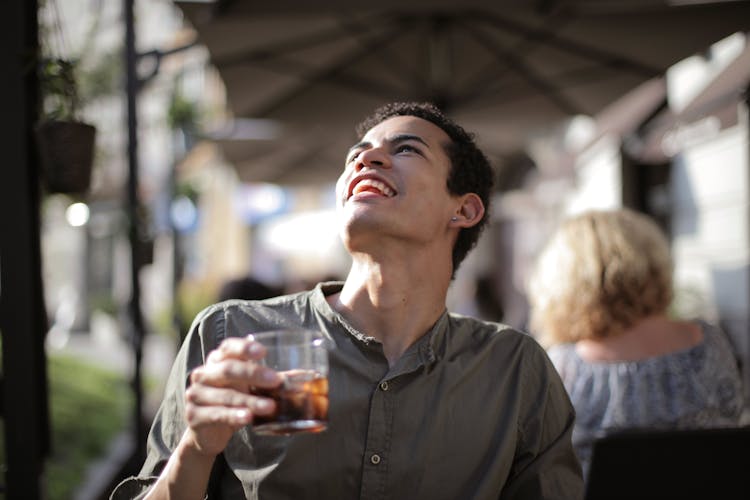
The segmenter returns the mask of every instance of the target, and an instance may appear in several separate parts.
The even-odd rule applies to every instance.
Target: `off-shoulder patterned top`
[[[725,333],[718,328],[703,321],[698,321],[704,333],[703,341],[693,347],[668,354],[636,361],[618,362],[588,362],[577,354],[574,343],[552,346],[547,353],[560,374],[576,411],[576,421],[573,433],[573,443],[586,477],[590,462],[592,444],[596,438],[613,432],[638,428],[677,429],[733,426],[739,424],[745,403],[743,385],[737,360]]]

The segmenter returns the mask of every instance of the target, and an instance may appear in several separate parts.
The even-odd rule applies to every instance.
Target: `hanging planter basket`
[[[41,123],[37,128],[36,133],[44,181],[47,191],[51,193],[82,194],[89,189],[93,164],[96,129],[90,124],[73,121],[60,121],[52,120]]]

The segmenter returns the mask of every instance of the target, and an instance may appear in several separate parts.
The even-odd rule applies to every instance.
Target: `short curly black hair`
[[[359,140],[371,129],[383,121],[396,116],[414,116],[430,122],[442,129],[453,141],[444,147],[451,162],[451,167],[447,180],[447,190],[453,195],[462,195],[468,193],[475,193],[480,197],[485,209],[482,219],[475,226],[461,229],[452,252],[453,275],[468,253],[476,244],[489,219],[491,195],[494,183],[494,171],[488,159],[475,143],[473,134],[469,133],[448,117],[434,104],[427,102],[395,102],[380,107],[355,127]]]

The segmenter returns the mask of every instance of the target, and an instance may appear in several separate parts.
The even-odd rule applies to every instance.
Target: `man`
[[[199,314],[175,363],[164,400],[149,437],[149,452],[140,477],[124,481],[112,497],[129,499],[149,487],[149,498],[203,498],[206,492],[217,498],[256,497],[271,499],[508,499],[581,498],[581,472],[570,443],[574,414],[564,389],[545,353],[531,337],[500,325],[447,313],[445,303],[447,291],[457,266],[476,242],[487,217],[492,184],[491,166],[468,134],[430,104],[398,103],[382,107],[359,127],[361,141],[351,148],[336,187],[342,238],[353,260],[345,283],[325,283],[308,292],[263,301],[218,303]],[[248,334],[281,326],[302,326],[322,331],[337,344],[331,358],[329,428],[323,433],[278,438],[255,435],[252,431],[253,416],[271,413],[274,402],[249,393],[251,387],[272,387],[279,384],[278,375],[256,363],[264,353]]]

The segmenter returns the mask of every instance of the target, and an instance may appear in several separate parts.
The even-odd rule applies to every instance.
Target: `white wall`
[[[749,336],[750,318],[747,307],[750,303],[750,225],[750,182],[748,176],[748,122],[746,112],[738,125],[719,132],[714,138],[684,148],[673,164],[672,194],[674,205],[672,222],[673,234],[673,250],[676,264],[675,280],[679,289],[700,291],[706,303],[687,304],[695,311],[685,310],[685,314],[716,316],[728,329],[746,366],[750,367],[750,340]]]
[[[620,152],[620,139],[613,136],[604,136],[588,149],[576,162],[576,186],[574,191],[570,193],[565,206],[565,215],[572,215],[590,209],[610,209],[622,207],[622,160]]]
[[[748,111],[745,103],[737,102],[737,123],[731,122],[722,130],[707,128],[700,134],[687,134],[677,148],[679,152],[673,159],[671,190],[673,205],[672,220],[675,279],[678,292],[686,295],[681,313],[687,316],[701,316],[720,321],[731,337],[745,367],[745,380],[750,395],[750,260],[750,192],[748,131]],[[683,109],[729,66],[736,64],[747,44],[745,35],[737,34],[716,43],[709,52],[710,57],[694,56],[670,68],[667,77],[670,108],[675,112]],[[682,125],[688,128],[706,120],[695,115],[691,123]],[[718,113],[723,104],[715,98]],[[714,125],[721,121],[714,117]]]

